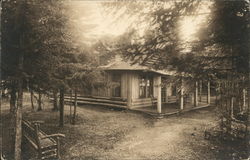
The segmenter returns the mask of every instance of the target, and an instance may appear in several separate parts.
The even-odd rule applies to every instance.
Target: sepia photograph
[[[0,87],[0,152],[1,160],[250,160],[250,12],[250,0],[0,0],[0,11],[1,28],[0,37]]]

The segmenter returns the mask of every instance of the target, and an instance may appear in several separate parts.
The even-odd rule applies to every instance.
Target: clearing
[[[77,109],[77,124],[73,125],[69,124],[69,106],[65,105],[65,124],[64,128],[58,128],[59,114],[60,113],[51,111],[52,105],[45,105],[50,107],[38,112],[31,111],[29,104],[25,104],[24,109],[25,113],[23,117],[30,120],[43,120],[46,122],[42,126],[43,130],[48,133],[63,133],[67,137],[61,140],[62,159],[147,159],[181,159],[189,160],[193,159],[197,160],[212,159],[216,159],[214,148],[210,142],[204,139],[204,132],[205,128],[213,126],[216,120],[216,113],[213,107],[185,113],[181,115],[160,119],[156,119],[140,114],[125,110],[112,109],[107,107],[91,106],[79,106]],[[9,117],[7,109],[2,111],[3,121],[3,127],[7,129]],[[4,132],[3,145],[7,147],[3,150],[4,154],[8,155],[8,137],[8,133]],[[25,159],[28,159],[32,155],[29,149],[25,149]]]

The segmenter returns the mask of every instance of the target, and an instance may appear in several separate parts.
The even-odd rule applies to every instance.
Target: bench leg
[[[42,159],[42,156],[40,148],[38,151],[38,159]]]
[[[57,137],[57,158],[60,159],[60,144],[59,137]]]

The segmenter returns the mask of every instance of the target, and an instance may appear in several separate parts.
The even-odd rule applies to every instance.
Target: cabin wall
[[[157,92],[158,87],[156,86],[157,82],[157,76],[154,76],[153,79],[153,86],[154,84],[153,90],[153,94],[154,98],[157,98],[158,95]]]
[[[111,91],[112,91],[110,87],[111,86],[106,86],[106,93],[107,97],[111,97],[112,95]],[[111,82],[112,76],[110,72],[106,72],[107,78],[106,76],[107,80],[108,83]]]
[[[93,96],[96,96],[109,97],[107,90],[107,88],[105,87],[100,87],[96,88],[92,88],[91,94],[89,95]]]
[[[116,73],[120,73],[121,75],[121,89],[120,87],[121,93],[121,98],[128,104],[124,105],[130,108],[144,107],[149,106],[156,106],[157,102],[158,93],[157,78],[161,75],[157,74],[149,73],[153,78],[153,99],[150,97],[144,98],[140,98],[139,93],[140,74],[142,74],[142,72],[136,71],[107,71],[106,74],[106,80],[109,82],[113,81],[112,80],[112,74]],[[112,88],[108,86],[102,86],[104,87],[100,87],[97,89],[93,89],[91,95],[96,96],[111,98],[120,98],[118,97],[112,97]],[[172,85],[171,83],[166,85],[167,103],[172,103],[176,101],[176,96],[172,96]]]
[[[104,87],[94,88],[92,90],[91,95],[94,96],[108,97],[112,97],[112,91],[111,87],[107,86],[102,86]],[[127,89],[128,85],[127,80],[128,82],[128,75],[130,75],[126,72],[121,72],[123,71],[119,72],[121,75],[121,98],[127,98]],[[107,72],[106,75],[106,80],[107,82],[111,82],[112,80],[112,74],[115,72]]]
[[[127,84],[128,78],[128,73],[124,72],[123,74],[122,72],[121,79],[121,97],[123,98],[127,98],[127,92],[128,82]]]
[[[111,91],[109,87],[107,86],[103,86],[96,88],[92,88],[90,93],[88,94],[82,94],[85,96],[94,96],[107,97],[111,97]],[[111,79],[110,73],[106,73],[105,76],[105,81],[111,82],[110,81],[110,77]]]

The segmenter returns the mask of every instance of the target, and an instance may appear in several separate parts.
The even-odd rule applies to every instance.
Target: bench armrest
[[[32,123],[36,125],[37,124],[43,124],[45,122],[43,121],[32,121]]]
[[[55,137],[57,138],[58,137],[65,137],[65,135],[63,134],[53,134],[49,135],[43,136],[40,138],[43,139]]]

